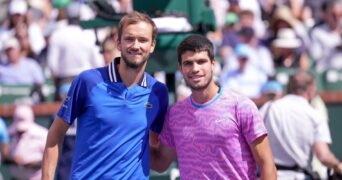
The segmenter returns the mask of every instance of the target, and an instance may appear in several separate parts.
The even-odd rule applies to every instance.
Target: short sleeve
[[[265,126],[261,115],[255,103],[246,97],[242,97],[239,101],[237,109],[237,115],[241,130],[241,131],[249,145],[250,144],[258,138],[268,133]]]

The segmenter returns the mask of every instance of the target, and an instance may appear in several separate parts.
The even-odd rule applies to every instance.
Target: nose
[[[138,49],[140,46],[140,44],[138,40],[134,40],[136,41],[133,41],[132,46],[132,48]]]
[[[194,63],[192,67],[192,71],[194,72],[198,72],[200,68],[200,65],[196,63]]]

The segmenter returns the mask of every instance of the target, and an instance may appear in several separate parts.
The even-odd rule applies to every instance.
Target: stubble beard
[[[186,81],[186,85],[189,87],[190,87],[191,90],[196,91],[203,90],[207,88],[213,79],[213,77],[212,73],[208,79],[206,79],[207,81],[203,83],[205,84],[194,85]]]
[[[122,58],[128,68],[133,69],[138,69],[143,67],[146,63],[149,57],[150,56],[144,57],[144,59],[143,60],[139,62],[135,62],[128,60],[127,56],[123,55],[121,55]]]

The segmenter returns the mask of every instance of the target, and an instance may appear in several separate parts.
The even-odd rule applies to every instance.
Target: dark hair
[[[136,24],[140,22],[145,22],[151,25],[153,29],[152,32],[152,40],[155,41],[157,36],[157,28],[154,22],[148,15],[135,11],[132,12],[124,16],[120,21],[118,25],[118,40],[120,41],[123,31],[123,29],[127,26],[132,24]]]
[[[194,35],[191,35],[186,38],[178,45],[177,50],[178,63],[181,64],[181,55],[187,51],[198,52],[205,51],[207,52],[210,59],[210,60],[214,60],[214,58],[213,45],[211,41],[204,36],[202,35],[196,34],[192,34]]]
[[[306,71],[299,71],[294,74],[290,76],[289,82],[287,86],[287,90],[289,94],[301,94],[305,92],[310,86],[314,84],[315,80],[315,77],[310,73]]]

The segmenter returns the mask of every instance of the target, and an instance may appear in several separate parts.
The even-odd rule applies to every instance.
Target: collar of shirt
[[[122,80],[119,73],[117,66],[120,62],[120,57],[115,58],[108,66],[108,70],[109,76],[111,82],[122,82]],[[138,84],[141,86],[146,88],[147,86],[147,82],[146,71],[140,80]]]

